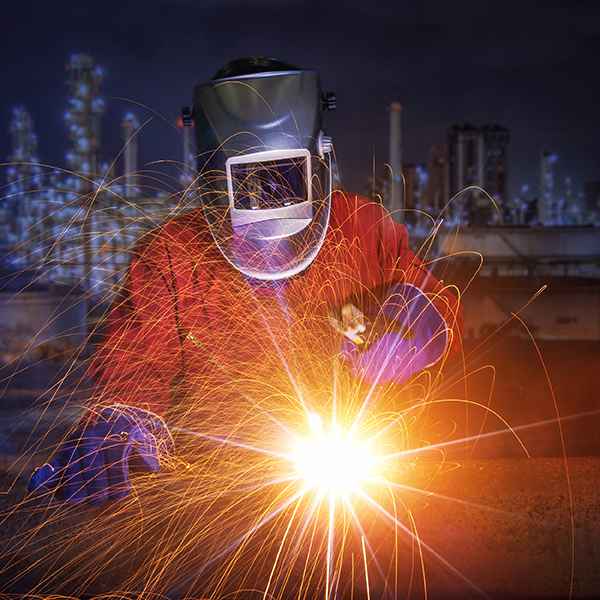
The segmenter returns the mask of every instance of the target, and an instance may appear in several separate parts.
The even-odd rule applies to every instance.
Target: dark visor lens
[[[231,168],[231,173],[233,184],[234,208],[240,210],[258,210],[285,207],[308,200],[307,188],[306,159],[300,158],[286,159],[253,163],[234,164]]]

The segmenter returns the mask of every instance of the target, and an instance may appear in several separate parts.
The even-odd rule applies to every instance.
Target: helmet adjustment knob
[[[323,108],[331,111],[336,109],[337,103],[335,94],[332,92],[328,92],[323,94],[322,98],[323,104]]]

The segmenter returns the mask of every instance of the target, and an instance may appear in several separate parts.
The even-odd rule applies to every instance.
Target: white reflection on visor
[[[229,203],[232,214],[233,225],[271,218],[294,218],[295,207],[312,201],[312,194],[310,185],[311,177],[311,155],[307,149],[289,149],[261,152],[227,158],[226,165]],[[242,220],[236,224],[237,218]]]
[[[238,210],[262,210],[286,207],[308,200],[307,172],[306,174],[307,160],[303,157],[252,163],[232,164],[231,169],[231,175],[233,191],[234,208]]]
[[[328,218],[328,205],[319,188],[313,189],[314,185],[310,150],[303,148],[272,150],[249,154],[242,154],[228,158],[226,162],[227,181],[232,234],[227,240],[226,255],[232,264],[247,276],[260,279],[279,279],[292,276],[304,269],[313,260],[321,245]]]

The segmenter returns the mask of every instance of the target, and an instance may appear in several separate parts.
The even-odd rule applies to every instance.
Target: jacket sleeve
[[[364,298],[361,303],[363,305],[382,298],[394,283],[405,283],[413,285],[424,291],[449,327],[449,350],[451,355],[460,351],[465,323],[463,315],[463,308],[458,298],[459,291],[438,281],[409,247],[407,230],[404,225],[393,220],[380,205],[362,196],[344,195],[344,199],[348,204],[344,212],[355,217],[344,222],[341,227],[348,228],[352,222],[353,231],[346,231],[345,235],[355,240],[360,240],[360,259],[354,259],[361,271],[361,279],[371,291],[371,298]]]
[[[381,243],[384,249],[384,262],[387,281],[407,283],[415,286],[425,292],[448,326],[450,355],[454,355],[460,351],[462,344],[462,336],[465,329],[465,323],[463,313],[463,307],[458,298],[460,292],[457,288],[445,285],[433,276],[431,272],[413,252],[409,247],[407,230],[404,225],[396,222],[388,217],[381,221]]]
[[[173,271],[172,251],[164,235],[152,232],[142,239],[131,255],[131,262],[123,285],[111,309],[100,346],[91,363],[88,372],[95,385],[95,399],[102,405],[116,402],[149,410],[164,417],[169,404],[170,386],[182,369],[182,349],[178,321],[178,294],[176,278]]]

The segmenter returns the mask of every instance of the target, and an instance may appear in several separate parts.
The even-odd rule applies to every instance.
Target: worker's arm
[[[183,370],[182,343],[179,321],[180,292],[176,274],[177,262],[181,260],[177,244],[170,244],[168,235],[160,230],[143,238],[131,255],[131,262],[125,281],[114,303],[104,330],[100,346],[93,359],[88,372],[95,385],[95,398],[97,403],[104,404],[119,403],[139,407],[164,416],[168,408],[171,382]]]
[[[124,497],[130,490],[129,472],[132,465],[155,474],[174,451],[173,441],[163,419],[169,404],[169,389],[174,377],[182,370],[182,354],[177,315],[179,300],[173,261],[178,259],[177,245],[170,246],[168,236],[161,230],[143,239],[132,253],[130,266],[125,281],[109,315],[100,347],[92,361],[89,372],[95,384],[94,400],[88,412],[71,435],[60,447],[55,457],[32,475],[29,486],[31,492],[50,491],[60,500],[76,503],[88,500],[95,504]]]
[[[347,298],[330,316],[342,320],[338,327],[345,335],[342,345],[342,356],[348,360],[354,372],[369,381],[377,382],[388,381],[403,382],[419,371],[434,365],[444,357],[459,351],[464,324],[462,308],[455,292],[436,279],[408,247],[408,234],[405,226],[392,220],[380,205],[359,196],[341,195],[337,198],[339,214],[349,215],[339,225],[344,231],[344,236],[352,241],[353,259],[361,287]],[[364,331],[358,331],[357,324],[361,325]],[[356,314],[357,306],[362,314]]]

